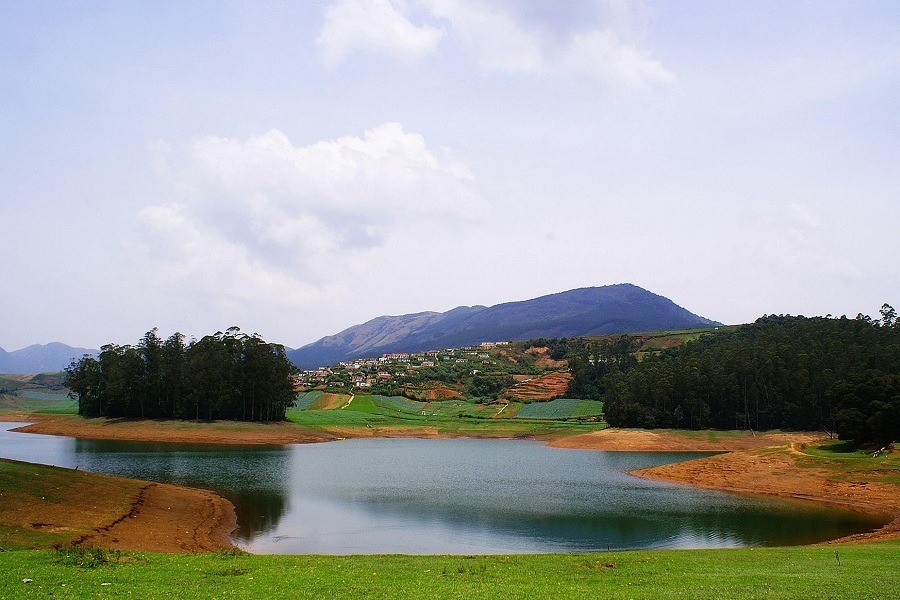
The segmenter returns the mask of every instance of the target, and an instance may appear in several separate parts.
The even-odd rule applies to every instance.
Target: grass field
[[[818,446],[806,446],[802,452],[809,457],[800,459],[798,465],[813,468],[825,468],[836,474],[835,479],[864,483],[873,481],[900,484],[900,453],[896,452],[888,453],[873,457],[872,450],[858,450],[844,442],[836,440],[827,444]]]
[[[831,598],[852,599],[900,597],[898,542],[836,546],[751,549],[636,551],[582,554],[487,556],[261,556],[234,554],[178,555],[143,554],[127,555],[102,566],[102,555],[83,556],[51,551],[20,551],[0,553],[0,597],[94,598],[98,597],[171,598],[699,598]]]
[[[13,393],[0,394],[0,411],[5,410],[21,412],[25,411],[52,414],[77,414],[78,405],[76,400],[70,398],[65,394],[21,389]]]

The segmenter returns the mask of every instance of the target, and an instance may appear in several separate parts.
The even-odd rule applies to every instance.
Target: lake
[[[641,548],[687,548],[785,545],[811,543],[872,529],[884,524],[877,518],[809,503],[735,495],[646,480],[628,475],[626,471],[699,457],[703,453],[659,453],[580,451],[550,448],[538,441],[457,439],[359,439],[318,444],[248,447],[84,440],[7,431],[22,423],[0,423],[0,457],[211,489],[231,501],[236,507],[239,529],[232,535],[236,543],[250,552],[352,554],[363,553],[454,554],[556,552]]]

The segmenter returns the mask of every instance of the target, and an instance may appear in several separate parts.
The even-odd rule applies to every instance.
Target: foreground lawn
[[[524,555],[464,557],[390,556],[262,556],[231,554],[184,555],[132,554],[102,566],[91,566],[91,560],[65,558],[62,553],[51,551],[17,551],[0,553],[0,597],[257,598],[577,598],[600,597],[633,598],[900,598],[900,542],[834,546],[728,550],[611,552],[599,554]],[[840,566],[834,551],[840,552]]]

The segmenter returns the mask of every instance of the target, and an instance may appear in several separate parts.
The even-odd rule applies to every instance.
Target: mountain
[[[12,374],[35,373],[60,371],[69,365],[72,359],[81,357],[85,354],[97,355],[98,351],[84,348],[75,348],[59,342],[55,342],[44,345],[35,344],[13,352],[8,352],[0,348],[0,373]]]
[[[443,313],[425,312],[396,316],[382,316],[289,352],[288,356],[298,367],[306,369],[356,358],[378,356],[384,353],[407,352],[473,345],[485,341],[515,341],[546,337],[568,337],[714,326],[720,323],[693,314],[670,300],[631,284],[618,284],[608,286],[584,288],[548,295],[529,300],[499,304],[494,306],[462,306]]]

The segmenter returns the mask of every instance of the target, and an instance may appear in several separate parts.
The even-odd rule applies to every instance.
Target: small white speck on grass
[[[29,578],[23,578],[22,580],[23,584],[28,584],[33,582],[33,579]]]

